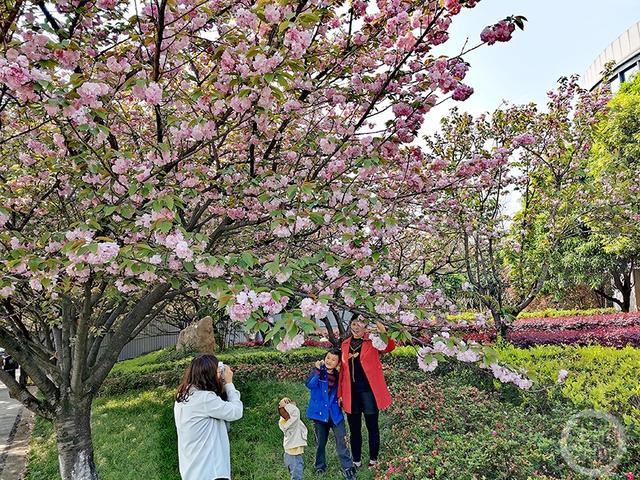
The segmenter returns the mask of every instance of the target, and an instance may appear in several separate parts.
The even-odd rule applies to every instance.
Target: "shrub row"
[[[514,329],[528,329],[553,330],[558,328],[567,329],[578,329],[598,327],[617,327],[640,326],[640,313],[636,312],[630,313],[622,313],[618,312],[613,314],[600,314],[588,316],[574,316],[542,317],[534,317],[520,318],[514,322]]]
[[[618,311],[613,308],[599,308],[597,309],[586,309],[582,310],[578,309],[570,310],[565,310],[547,309],[539,311],[523,311],[518,316],[519,319],[532,318],[548,318],[574,316],[584,316],[601,315],[615,313]],[[478,312],[464,312],[460,314],[447,316],[450,321],[475,321],[478,314]]]
[[[517,346],[524,347],[528,347],[536,345],[555,345],[559,344],[590,345],[594,344],[613,347],[636,346],[640,346],[640,326],[631,326],[629,327],[609,327],[587,328],[579,330],[569,329],[560,329],[555,331],[530,329],[526,330],[516,330],[508,334],[508,338],[510,342]]]
[[[308,347],[330,348],[332,346],[331,342],[327,341],[317,340],[310,338],[306,338],[303,343],[303,346]],[[236,346],[245,347],[250,347],[254,348],[259,347],[264,347],[264,342],[257,340],[250,340],[252,341],[239,342]]]
[[[587,316],[611,314],[618,312],[615,308],[598,308],[596,309],[579,309],[565,310],[547,309],[540,311],[530,311],[532,312],[525,311],[521,312],[518,316],[519,319],[532,318],[551,318],[556,317],[579,316]]]
[[[112,395],[134,390],[153,388],[160,386],[177,386],[185,369],[191,361],[191,355],[171,361],[161,361],[166,357],[172,358],[176,356],[174,348],[152,353],[130,361],[122,362],[116,366],[104,383],[100,391],[100,395]],[[297,378],[304,376],[306,369],[323,356],[327,349],[307,347],[283,353],[270,349],[262,349],[238,348],[216,355],[220,360],[233,368],[235,373],[245,378],[260,378],[265,376],[273,376],[274,370],[278,372],[277,376],[284,379],[293,375]]]
[[[515,321],[508,335],[508,340],[516,346],[527,347],[538,345],[573,344],[580,345],[598,344],[606,346],[621,347],[626,345],[640,346],[640,313],[616,313],[604,315],[533,318],[519,319]],[[490,343],[495,341],[496,333],[493,326],[460,325],[453,328],[460,332],[465,340],[472,340],[483,343]]]

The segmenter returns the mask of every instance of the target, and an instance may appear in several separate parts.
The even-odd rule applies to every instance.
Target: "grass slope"
[[[469,367],[449,365],[428,376],[416,370],[414,360],[401,351],[384,363],[395,404],[381,416],[382,452],[378,471],[361,471],[358,479],[421,480],[430,478],[464,480],[517,480],[550,479],[577,480],[583,478],[567,467],[560,453],[559,439],[562,429],[571,415],[582,408],[562,397],[557,390],[523,393],[509,386],[496,386],[492,379]],[[173,387],[186,361],[165,351],[120,364],[111,377],[103,393],[94,403],[93,423],[96,460],[102,480],[178,480],[175,428],[173,424]],[[303,413],[308,400],[308,393],[302,382],[312,362],[321,351],[302,349],[284,356],[267,350],[240,350],[224,355],[224,361],[237,369],[236,379],[245,405],[245,417],[231,426],[233,480],[287,480],[282,458],[282,434],[277,426],[276,404],[283,395],[298,401]],[[38,419],[33,437],[29,461],[28,480],[50,480],[58,478],[54,440],[50,425]],[[549,357],[540,349],[536,353],[502,352],[520,366],[536,362],[540,377],[548,376],[551,383],[559,365],[565,365],[567,351],[555,349]],[[585,461],[605,462],[600,446],[607,439],[598,425],[589,425],[575,444],[575,454]],[[624,472],[640,473],[640,441],[630,428],[626,452],[619,467],[611,476],[602,478],[625,479]],[[596,376],[603,369],[612,384],[634,383],[626,374],[623,378],[601,364],[597,372],[583,364],[584,373],[578,371],[579,361],[574,358],[570,368],[571,374]],[[313,469],[315,443],[311,421],[307,421],[310,444],[305,453],[305,480],[316,479]],[[341,478],[331,436],[327,451],[330,469],[324,480]],[[619,363],[618,354],[600,351],[613,363]],[[589,354],[576,349],[571,356]],[[542,368],[542,362],[550,362],[550,368]],[[557,356],[565,359],[558,364]]]

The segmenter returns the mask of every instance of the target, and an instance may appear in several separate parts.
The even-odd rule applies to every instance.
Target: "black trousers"
[[[378,421],[379,414],[377,413],[359,413],[347,414],[348,422],[350,430],[351,448],[352,456],[354,462],[360,462],[362,458],[362,416],[364,415],[365,422],[368,434],[369,454],[370,460],[377,461],[380,445],[380,437]]]

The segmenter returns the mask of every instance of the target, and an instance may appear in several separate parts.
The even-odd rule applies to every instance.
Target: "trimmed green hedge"
[[[114,368],[100,390],[100,395],[112,395],[134,390],[153,388],[160,386],[176,386],[180,381],[184,371],[191,361],[192,353],[180,354],[176,353],[174,349],[164,349],[144,355],[138,358],[118,363]],[[232,366],[235,372],[240,373],[245,377],[258,378],[269,370],[276,368],[288,369],[293,366],[300,367],[311,365],[324,356],[326,349],[314,347],[306,347],[282,353],[274,349],[239,347],[216,355],[221,361]]]
[[[548,309],[540,311],[524,311],[519,314],[517,318],[545,318],[554,317],[577,316],[587,316],[609,314],[619,312],[614,308],[599,308],[595,309],[590,309],[582,310],[578,309],[568,310],[562,310]]]
[[[573,310],[565,310],[547,309],[539,311],[524,311],[519,314],[517,318],[546,318],[553,317],[576,316],[587,316],[609,314],[619,312],[614,308],[600,308],[596,309],[589,309],[581,310],[577,309]],[[471,321],[475,320],[476,316],[479,312],[472,311],[470,312],[465,312],[455,315],[449,315],[448,318],[451,321],[461,321],[459,320]]]
[[[562,385],[558,385],[557,390],[579,407],[608,411],[620,415],[627,424],[633,424],[640,433],[640,349],[629,347],[620,349],[595,345],[591,346],[544,346],[522,349],[510,346],[502,346],[497,350],[501,360],[517,368],[525,368],[529,376],[540,385],[550,387],[556,385],[560,369],[568,370],[568,376]]]

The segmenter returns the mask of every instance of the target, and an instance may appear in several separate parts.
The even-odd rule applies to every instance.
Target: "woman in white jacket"
[[[177,391],[174,407],[174,414],[178,437],[179,468],[182,480],[227,480],[231,478],[231,464],[227,422],[238,420],[243,416],[243,405],[240,399],[240,394],[233,384],[233,371],[227,366],[223,366],[223,371],[219,371],[219,361],[214,355],[200,355],[194,358],[185,372]]]

